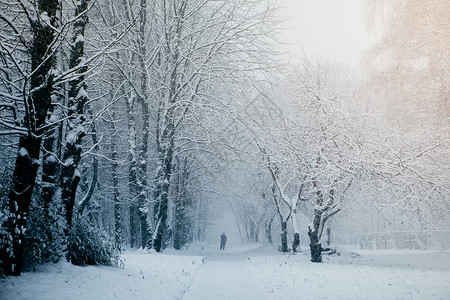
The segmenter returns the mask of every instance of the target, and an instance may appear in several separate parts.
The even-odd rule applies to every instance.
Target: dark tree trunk
[[[317,204],[314,210],[314,216],[312,224],[313,228],[308,227],[308,234],[310,238],[311,262],[322,262],[322,257],[321,252],[328,251],[331,249],[327,248],[323,248],[319,242],[322,236],[323,230],[328,219],[341,210],[340,206],[333,205],[334,203],[334,196],[335,192],[332,188],[328,193],[328,199],[324,204],[324,194],[319,190],[316,191],[317,198],[316,203]],[[344,191],[345,192],[349,188],[352,183],[352,178]],[[318,183],[313,179],[313,185],[316,189]]]
[[[142,112],[142,142],[139,157],[139,171],[138,176],[139,180],[138,189],[138,194],[139,216],[141,235],[141,247],[145,248],[150,240],[147,220],[148,212],[147,183],[148,185],[147,174],[147,164],[148,148],[150,124],[149,125],[150,117],[149,107],[148,84],[147,65],[145,61],[147,58],[147,50],[145,40],[146,36],[147,16],[147,12],[146,8],[147,4],[147,0],[140,0],[140,4],[141,8],[139,17],[140,19],[138,35],[138,58],[140,66],[141,82],[141,88],[142,98],[140,99]]]
[[[312,224],[313,224],[313,229],[310,228],[312,227],[308,227],[308,234],[310,239],[310,243],[311,261],[314,262],[322,262],[322,254],[321,256],[322,249],[321,245],[319,242],[319,236],[318,229],[319,231],[320,222],[323,212],[321,209],[315,209],[315,213]],[[320,200],[323,197],[319,197]]]
[[[168,196],[170,184],[170,177],[171,173],[172,163],[173,149],[172,151],[173,144],[169,146],[168,153],[165,155],[164,164],[162,171],[163,172],[158,179],[161,180],[156,189],[155,194],[156,203],[155,212],[156,212],[155,219],[157,219],[156,235],[153,244],[154,249],[158,252],[162,251],[165,248],[167,240],[170,238],[171,233],[167,224],[168,208]]]
[[[169,192],[172,170],[172,163],[175,147],[175,137],[176,131],[175,120],[178,96],[177,92],[178,86],[177,79],[179,75],[178,70],[178,60],[180,53],[180,46],[182,41],[181,34],[187,2],[186,0],[180,2],[180,7],[176,10],[175,23],[170,26],[175,27],[173,48],[172,50],[168,39],[166,50],[169,57],[168,64],[169,62],[171,70],[168,80],[168,104],[166,113],[162,121],[160,107],[157,118],[156,142],[158,151],[159,171],[155,178],[156,184],[154,198],[156,202],[154,211],[155,213],[156,226],[154,234],[155,237],[152,242],[154,248],[158,252],[165,248],[167,242],[170,238],[172,233],[167,223]],[[164,126],[160,123],[164,121]]]
[[[117,154],[114,146],[113,153],[113,159],[112,170],[113,182],[114,204],[114,228],[115,244],[118,249],[120,249],[122,244],[122,238],[121,215],[121,209],[119,189],[118,171]]]
[[[28,135],[19,138],[19,150],[14,169],[9,197],[11,215],[7,223],[12,240],[12,256],[3,260],[4,273],[18,276],[21,272],[24,241],[27,219],[33,191],[36,179],[40,156],[41,137],[44,133],[42,129],[47,113],[51,106],[51,95],[53,88],[53,76],[51,72],[54,62],[54,57],[45,57],[50,53],[49,48],[53,41],[55,32],[53,28],[58,27],[57,20],[58,0],[37,1],[39,12],[46,12],[53,26],[42,24],[38,20],[32,21],[33,40],[30,49],[32,75],[30,79],[30,87],[31,93],[26,100],[26,111],[24,123],[28,130]]]
[[[130,214],[129,219],[130,217],[130,247],[135,248],[133,247],[138,247],[139,244],[138,241],[139,230],[138,225],[138,206],[135,200],[134,199],[130,205],[129,215]]]
[[[40,240],[45,246],[41,254],[42,262],[46,262],[51,261],[56,262],[61,258],[65,242],[64,235],[65,226],[63,208],[60,199],[57,199],[56,195],[58,191],[60,182],[60,160],[61,126],[52,125],[49,129],[43,142],[43,160],[41,188],[41,197],[36,200],[42,208],[42,214],[40,218],[40,222],[38,226],[41,226],[41,233]],[[52,123],[53,115],[57,113],[52,106],[49,112],[49,123]],[[57,119],[61,118],[58,114]],[[62,223],[60,220],[62,217]]]
[[[255,241],[255,229],[254,222],[250,219],[247,220],[248,228],[248,239],[251,241]]]
[[[186,212],[187,208],[187,199],[182,196],[176,201],[174,226],[174,233],[173,245],[174,249],[178,250],[185,246],[188,241],[190,227],[189,222]]]
[[[60,166],[59,162],[60,158],[58,154],[58,127],[52,126],[46,137],[43,142],[43,146],[44,152],[43,156],[42,179],[42,192],[41,192],[43,212],[43,218],[50,220],[49,212],[49,208],[54,200],[54,197],[59,186],[60,179],[59,175],[60,171]],[[54,113],[53,108],[51,113]]]
[[[118,157],[117,149],[118,135],[116,127],[114,122],[112,122],[112,128],[113,132],[112,137],[112,171],[114,206],[114,230],[115,244],[116,248],[121,249],[122,243],[122,237],[121,214],[121,210],[122,208],[120,203],[119,182],[118,174],[119,166],[117,161]],[[114,106],[112,109],[112,119],[116,121],[115,108]]]
[[[310,227],[308,233],[310,239],[310,243],[311,261],[314,262],[322,262],[322,248],[318,238],[317,233],[315,230],[313,232]]]
[[[96,188],[98,180],[98,160],[96,156],[93,156],[92,161],[92,175],[91,182],[89,185],[89,188],[85,189],[85,195],[82,201],[79,206],[78,205],[77,212],[78,216],[82,216],[82,215],[84,211],[88,206]],[[95,145],[99,142],[98,141],[95,122],[92,122],[92,127],[91,131],[92,137],[92,143]],[[93,146],[96,153],[98,153],[98,146]],[[89,115],[92,115],[91,109],[89,107],[88,112],[89,110]],[[86,184],[85,184],[86,188],[88,185]]]
[[[273,244],[272,232],[272,228],[273,216],[270,220],[266,221],[265,226],[265,230],[266,238],[269,244]]]
[[[281,220],[281,251],[284,252],[288,252],[289,250],[288,246],[287,229],[287,221],[285,221]]]
[[[327,246],[330,246],[331,240],[331,230],[329,226],[326,231],[327,237],[327,242],[326,240]]]
[[[139,227],[138,229],[139,219],[138,211],[139,209],[138,204],[136,199],[137,191],[136,180],[137,182],[136,173],[136,165],[134,159],[130,162],[128,179],[129,181],[129,197],[131,198],[130,203],[129,213],[130,229],[130,245],[132,248],[138,247],[138,243]]]
[[[144,248],[146,247],[150,239],[149,234],[149,230],[147,220],[148,212],[147,214],[148,208],[147,187],[148,182],[147,179],[147,161],[148,151],[149,129],[150,128],[149,119],[150,117],[148,104],[146,99],[141,99],[142,113],[142,119],[143,128],[142,143],[139,155],[139,183],[137,187],[139,211],[139,217],[141,233],[141,247]]]
[[[167,241],[170,237],[171,233],[167,224],[169,192],[172,170],[172,165],[174,146],[174,140],[175,132],[173,116],[173,109],[170,109],[166,118],[167,124],[160,141],[158,141],[159,157],[160,167],[155,179],[156,183],[154,198],[156,200],[154,210],[154,217],[157,221],[153,241],[150,242],[157,252],[159,252],[164,249]]]
[[[192,206],[192,202],[187,192],[187,184],[186,184],[189,175],[187,163],[188,159],[186,157],[182,163],[179,158],[176,165],[178,170],[177,169],[178,178],[176,184],[175,211],[174,225],[173,226],[174,230],[173,247],[178,250],[185,246],[190,240],[190,236],[192,236],[192,221],[188,215],[188,209]]]
[[[292,244],[292,248],[294,253],[299,252],[299,248],[300,242],[299,233],[295,232],[297,233],[294,233],[294,238]]]
[[[127,107],[128,125],[128,132],[129,136],[128,140],[129,144],[128,159],[129,160],[128,173],[129,197],[130,201],[129,206],[130,238],[130,246],[133,248],[138,247],[139,231],[138,225],[139,221],[137,196],[138,196],[137,178],[138,160],[136,151],[137,151],[136,147],[137,139],[135,111],[135,105],[136,99],[133,93],[126,102]]]
[[[76,20],[74,24],[70,62],[69,67],[72,68],[80,67],[77,72],[79,75],[73,80],[69,81],[69,100],[68,104],[69,110],[68,114],[69,118],[65,142],[65,146],[63,158],[63,165],[61,173],[61,197],[65,208],[67,227],[67,236],[69,236],[71,227],[75,201],[76,190],[81,178],[78,168],[81,159],[82,143],[81,145],[82,138],[85,134],[84,125],[86,118],[83,112],[85,104],[88,100],[86,92],[85,75],[88,69],[86,65],[82,65],[84,54],[84,38],[85,28],[88,22],[88,18],[86,13]],[[74,15],[77,16],[84,12],[88,9],[88,0],[82,0],[77,2]],[[69,249],[68,257],[70,258],[71,254]]]
[[[147,219],[148,213],[147,214],[148,209],[147,204],[148,204],[147,197],[142,193],[146,193],[145,191],[141,191],[140,193],[138,205],[139,205],[139,217],[141,237],[141,247],[144,248],[148,246],[148,243],[150,239],[149,234]]]
[[[10,210],[11,216],[8,222],[9,231],[12,238],[12,257],[5,257],[4,262],[4,266],[5,274],[19,276],[21,272],[22,262],[22,257],[27,219],[33,190],[36,178],[37,171],[39,163],[39,153],[41,138],[28,137],[21,137],[19,143],[19,154],[17,158],[12,180],[10,196]]]
[[[175,209],[174,231],[174,233],[173,246],[175,250],[180,250],[183,246],[184,245],[183,240],[183,229],[182,227],[184,215],[184,208],[181,203],[180,199],[178,199]]]

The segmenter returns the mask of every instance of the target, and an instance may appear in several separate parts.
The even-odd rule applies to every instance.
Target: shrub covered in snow
[[[62,206],[56,199],[47,205],[42,204],[43,200],[40,196],[40,189],[37,189],[34,199],[31,204],[30,211],[27,223],[27,230],[25,240],[25,246],[23,256],[23,271],[34,270],[37,265],[52,262],[56,263],[62,258],[66,242],[64,234],[65,226],[65,221],[62,212]]]
[[[10,234],[7,229],[8,211],[8,188],[10,183],[10,179],[5,172],[0,177],[0,277],[3,277],[5,273],[3,267],[4,260],[8,257],[12,256],[12,238]]]
[[[12,238],[8,231],[6,229],[7,214],[3,213],[1,209],[0,210],[0,277],[4,277],[5,271],[3,268],[3,260],[8,257],[12,256]]]
[[[115,246],[114,240],[103,230],[97,227],[87,220],[83,219],[77,219],[73,226],[69,243],[69,260],[76,265],[99,265],[118,266],[120,259],[120,251]]]

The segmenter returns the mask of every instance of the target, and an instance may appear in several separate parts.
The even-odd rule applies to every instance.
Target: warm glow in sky
[[[366,0],[280,0],[283,7],[283,17],[291,19],[284,25],[287,29],[283,36],[284,40],[293,44],[288,47],[291,53],[292,58],[302,46],[309,58],[314,58],[318,56],[326,58],[331,61],[341,62],[351,66],[357,65],[362,52],[368,48],[372,42],[373,36],[366,30],[363,7]]]

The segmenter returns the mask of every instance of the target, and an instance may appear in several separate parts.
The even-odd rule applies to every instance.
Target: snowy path
[[[341,256],[325,256],[322,264],[311,263],[307,249],[297,255],[285,254],[266,248],[249,245],[242,245],[231,248],[224,252],[214,249],[206,249],[200,253],[195,251],[195,254],[205,257],[204,262],[194,277],[188,290],[182,300],[237,299],[298,299],[300,294],[302,299],[374,299],[416,299],[445,300],[450,299],[450,253],[383,251],[364,254],[368,257],[362,257],[352,252],[346,252]]]
[[[271,299],[264,291],[263,285],[257,281],[249,264],[247,258],[234,254],[208,255],[204,264],[193,281],[190,291],[185,294],[184,300],[215,299],[219,300],[224,299],[234,299],[232,300],[246,299],[250,300],[255,299],[262,300],[267,299]]]
[[[341,299],[358,300],[363,299],[376,300],[381,299],[450,300],[450,252],[412,251],[361,251],[360,255],[350,251],[343,251],[340,256],[325,256],[322,264],[311,264],[307,249],[297,255],[279,253],[275,247],[261,247],[261,245],[238,245],[229,248],[224,252],[219,251],[217,245],[209,247],[202,244],[184,251],[179,251],[168,249],[163,253],[149,253],[143,250],[127,250],[122,257],[126,265],[122,268],[99,266],[91,266],[79,267],[63,262],[41,266],[36,272],[25,272],[19,277],[9,277],[0,279],[0,300],[77,300],[84,299],[107,300],[115,299],[152,300],[212,300],[231,299],[235,300],[294,299]]]

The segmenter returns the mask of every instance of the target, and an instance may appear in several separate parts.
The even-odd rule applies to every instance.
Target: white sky
[[[291,54],[291,59],[303,47],[308,57],[313,58],[318,56],[326,58],[330,61],[343,63],[349,66],[357,66],[362,53],[373,43],[374,37],[368,32],[366,28],[363,9],[365,0],[281,0],[282,7],[285,7],[282,12],[284,18],[289,18],[289,21],[284,25],[288,29],[283,35],[282,39],[292,44],[287,48]]]

